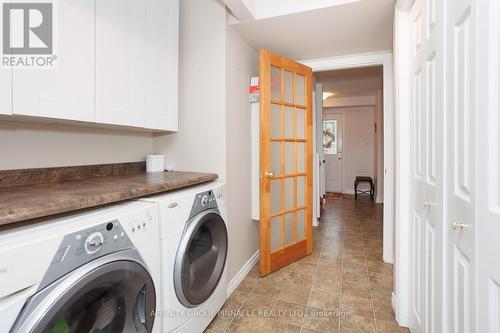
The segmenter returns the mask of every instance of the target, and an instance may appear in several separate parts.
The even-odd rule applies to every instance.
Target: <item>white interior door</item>
[[[343,162],[342,149],[343,127],[343,114],[326,114],[323,121],[323,143],[325,158],[325,188],[326,192],[343,193]]]
[[[476,332],[476,263],[475,242],[477,226],[476,221],[476,161],[477,157],[476,142],[476,94],[477,90],[476,59],[477,34],[476,36],[477,9],[475,0],[448,0],[446,11],[447,19],[446,29],[447,57],[446,86],[447,105],[446,109],[447,125],[447,152],[446,156],[447,184],[446,192],[447,202],[447,213],[445,219],[445,230],[448,240],[446,249],[447,267],[447,331],[459,333]]]
[[[411,277],[412,295],[411,308],[412,314],[411,327],[414,332],[442,332],[443,254],[444,235],[442,222],[444,208],[443,183],[444,121],[444,75],[445,71],[444,22],[444,3],[440,1],[432,1],[416,0],[411,12],[412,24],[412,91],[412,153],[413,217],[411,234],[412,248],[412,272]]]
[[[500,262],[498,258],[500,251],[500,173],[500,99],[498,93],[500,89],[500,24],[498,17],[500,10],[500,2],[497,0],[481,1],[478,7],[478,35],[480,39],[478,49],[478,86],[478,146],[482,148],[478,149],[478,165],[482,167],[478,175],[478,221],[477,232],[478,270],[477,327],[476,332],[500,332]]]

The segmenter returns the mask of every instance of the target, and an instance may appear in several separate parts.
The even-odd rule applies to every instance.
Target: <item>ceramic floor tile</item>
[[[343,294],[341,301],[341,310],[349,314],[362,316],[372,318],[374,317],[374,312],[372,303],[371,299],[364,298]]]
[[[391,306],[393,266],[383,262],[383,208],[365,198],[358,200],[327,200],[319,227],[313,230],[315,240],[313,253],[286,267],[265,277],[260,277],[258,264],[252,269],[223,307],[222,315],[218,315],[207,329],[207,332],[217,333],[228,332],[300,332],[304,333],[335,332],[350,333],[368,332],[379,333],[397,333],[409,331],[397,325]]]
[[[302,327],[289,324],[282,322],[276,320],[270,319],[265,326],[262,332],[265,333],[297,333],[301,332],[301,328]]]
[[[271,318],[278,321],[283,322],[294,325],[301,326],[303,321],[306,308],[306,306],[282,301],[278,301],[275,306],[273,310],[273,314]]]
[[[279,300],[287,302],[295,303],[304,305],[308,305],[307,304],[311,289],[310,287],[303,287],[302,285],[289,283],[285,283],[284,287],[279,297]]]
[[[345,333],[376,333],[376,324],[374,319],[364,317],[355,315],[347,316],[345,318],[341,318],[340,332]]]
[[[406,328],[401,327],[396,324],[378,321],[376,323],[378,332],[382,333],[410,333],[410,331]]]
[[[309,296],[308,306],[313,307],[321,308],[330,309],[336,310],[340,308],[340,294],[338,291],[336,292],[330,290],[313,287],[311,291],[310,298]]]
[[[309,307],[306,312],[304,320],[303,327],[320,331],[333,332],[338,332],[339,322],[339,318],[338,311],[332,310],[328,310],[319,308]]]

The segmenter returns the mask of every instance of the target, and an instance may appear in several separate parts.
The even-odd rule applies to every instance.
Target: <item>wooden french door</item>
[[[284,57],[261,50],[259,75],[260,91],[260,256],[260,274],[266,275],[283,267],[303,257],[312,252],[313,165],[313,157],[312,72],[310,68]]]

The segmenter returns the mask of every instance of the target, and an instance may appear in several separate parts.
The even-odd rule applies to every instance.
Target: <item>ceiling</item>
[[[377,91],[383,89],[383,69],[380,65],[375,67],[371,67],[351,69],[340,70],[314,73],[316,80],[323,83],[323,93],[334,93],[333,97],[342,97],[363,96],[376,95]]]
[[[250,46],[257,50],[264,48],[296,60],[307,60],[317,58],[369,52],[392,50],[393,16],[396,0],[360,0],[360,1],[296,13],[232,24],[232,26]]]

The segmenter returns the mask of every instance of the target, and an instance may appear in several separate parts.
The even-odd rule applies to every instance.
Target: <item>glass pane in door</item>
[[[306,160],[305,156],[306,150],[306,144],[303,142],[298,142],[297,145],[297,173],[305,173],[306,165]]]
[[[337,120],[327,120],[323,121],[323,148],[325,154],[337,154]]]
[[[297,207],[304,207],[305,205],[305,191],[306,193],[305,184],[306,184],[304,175],[300,177],[297,177]]]
[[[289,213],[284,216],[284,224],[285,234],[284,236],[285,246],[287,246],[294,242],[294,217],[295,213]]]
[[[282,125],[282,109],[281,105],[277,104],[271,104],[270,113],[270,121],[271,139],[280,138],[283,136]]]
[[[295,104],[298,105],[304,106],[305,104],[305,77],[301,75],[296,75],[295,78],[295,88],[296,86],[295,95]]]
[[[270,211],[271,215],[274,215],[282,212],[281,199],[282,194],[281,191],[281,180],[272,180],[271,183],[270,191],[272,192],[270,193],[271,199],[271,206]]]
[[[297,241],[304,239],[305,218],[305,210],[299,210],[301,211],[297,211]]]
[[[270,91],[271,99],[274,100],[280,100],[281,98],[281,69],[277,67],[273,66],[271,66],[270,77]]]
[[[285,178],[285,193],[284,191],[285,199],[285,206],[284,211],[288,211],[294,208],[294,197],[295,199],[294,192],[294,177],[288,177],[290,178]]]
[[[285,70],[284,73],[284,92],[285,96],[284,99],[286,103],[293,103],[293,73]]]
[[[270,163],[271,172],[273,172],[275,176],[280,176],[282,172],[282,143],[280,142],[271,142],[270,148],[270,152],[271,156]]]
[[[292,142],[285,142],[285,175],[287,175],[295,173],[295,163],[294,148],[295,144]]]
[[[296,111],[296,138],[299,139],[305,139],[306,127],[305,116],[305,112],[303,109],[297,108]]]
[[[278,250],[281,246],[281,223],[283,216],[278,216],[280,217],[272,218],[270,223],[271,225],[270,231],[271,245],[271,251],[273,251]]]
[[[294,138],[293,127],[294,129],[294,117],[293,119],[294,109],[291,107],[285,106],[284,109],[284,137],[287,138]]]

